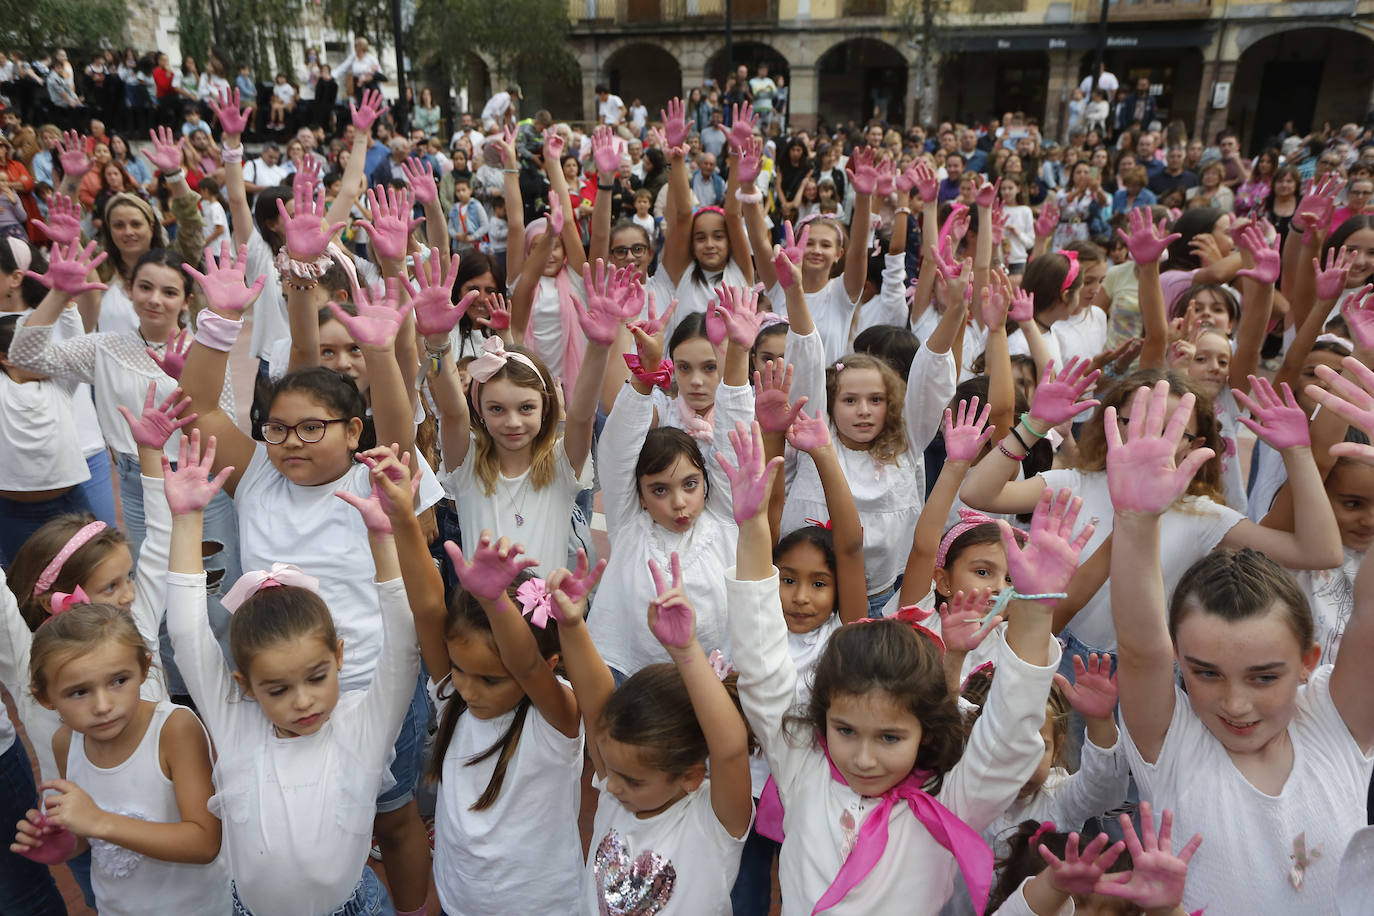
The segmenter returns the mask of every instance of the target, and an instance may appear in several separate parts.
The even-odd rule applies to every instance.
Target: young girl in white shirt
[[[648,564],[658,595],[648,603],[648,628],[673,661],[645,666],[616,688],[612,672],[598,653],[584,622],[585,588],[569,587],[562,573],[549,581],[560,616],[560,638],[564,657],[585,724],[588,751],[595,770],[592,786],[600,792],[577,912],[585,916],[616,911],[726,916],[732,912],[730,893],[753,816],[749,769],[750,736],[737,703],[696,637],[695,612],[686,593],[679,555],[672,553],[669,570]],[[751,495],[758,503],[767,500],[762,491]]]
[[[147,913],[149,906],[187,913],[226,912],[231,907],[227,872],[220,858],[221,823],[208,808],[213,792],[210,743],[195,714],[166,700],[144,700],[139,689],[150,673],[154,658],[131,616],[115,604],[64,603],[33,635],[30,691],[39,704],[57,713],[63,723],[50,743],[60,777],[43,782],[39,790],[49,794],[20,822],[11,851],[37,855],[54,864],[90,847],[96,905],[103,914]],[[193,547],[199,558],[199,537]]]
[[[1030,252],[1035,242],[1034,215],[1026,204],[1027,194],[1024,182],[1003,176],[999,188],[1005,222],[1003,238],[1003,257],[1008,275],[1015,277],[1024,273]]]
[[[1019,328],[1008,335],[1008,345],[1011,355],[1029,354],[1036,360],[1038,372],[1043,373],[1050,361],[1059,366],[1064,362],[1053,326],[1068,317],[1077,307],[1084,277],[1075,252],[1060,251],[1041,255],[1028,263],[1019,288],[1033,297],[1033,313],[1031,318],[1019,321]]]
[[[345,645],[319,589],[321,582],[288,563],[245,575],[225,598],[235,609],[230,634],[231,671],[205,623],[205,585],[199,547],[201,510],[233,470],[226,468],[211,478],[215,441],[212,436],[202,459],[196,432],[176,471],[165,474],[166,498],[174,516],[168,579],[167,615],[177,657],[217,747],[215,811],[223,824],[235,913],[326,915],[340,911],[369,915],[395,912],[374,870],[365,867],[379,792],[391,781],[386,764],[392,740],[406,717],[419,667],[419,656],[392,535],[393,526],[414,525],[409,473],[387,448],[369,451],[371,496],[338,491],[364,518],[376,572],[383,636],[369,684],[364,690],[340,692]],[[399,483],[385,489],[380,478],[399,477]]]
[[[398,540],[405,574],[417,613],[417,630],[426,667],[440,677],[428,683],[440,717],[429,777],[438,784],[435,830],[434,880],[443,912],[449,916],[502,912],[571,913],[577,909],[583,860],[578,825],[584,747],[578,706],[570,688],[553,671],[559,663],[559,631],[547,581],[529,575],[535,559],[522,556],[519,546],[485,531],[468,557],[451,541],[446,544],[462,585],[445,612],[442,583],[422,539]],[[559,571],[568,594],[594,586],[605,561],[589,573],[583,553],[577,575]]]
[[[966,747],[953,692],[949,690],[936,640],[904,619],[871,621],[840,628],[831,638],[814,672],[810,702],[792,729],[786,724],[795,703],[796,671],[788,655],[774,571],[766,544],[767,520],[740,514],[739,564],[728,577],[733,642],[743,705],[767,756],[785,811],[780,873],[784,914],[816,912],[862,913],[899,899],[911,912],[935,914],[950,895],[955,871],[962,871],[979,905],[985,902],[992,871],[992,856],[977,834],[1012,802],[1044,753],[1039,731],[1059,650],[1050,633],[1050,607],[1022,598],[1015,600],[1007,630],[995,636],[999,677]],[[1037,596],[1062,593],[1092,526],[1070,541],[1079,503],[1065,490],[1052,502],[1048,492],[1037,506],[1035,532],[1026,551],[1007,549],[1016,591]],[[772,473],[759,459],[741,468],[734,486],[767,485]]]
[[[1368,590],[1370,569],[1363,566],[1355,584],[1354,610],[1335,666],[1322,664],[1309,608],[1294,580],[1267,555],[1248,549],[1215,551],[1189,567],[1169,596],[1160,568],[1161,515],[1173,506],[1210,451],[1202,448],[1178,460],[1192,403],[1171,404],[1166,384],[1136,391],[1125,430],[1118,426],[1116,409],[1108,411],[1108,486],[1115,513],[1111,570],[1111,609],[1120,645],[1118,668],[1122,737],[1142,799],[1173,809],[1182,835],[1204,829],[1209,838],[1192,862],[1182,904],[1190,910],[1207,904],[1257,914],[1334,911],[1338,873],[1318,850],[1342,850],[1365,821],[1365,802],[1374,763],[1374,702],[1365,650],[1374,642],[1374,603]],[[1368,404],[1369,372],[1348,359],[1364,390],[1343,378],[1332,379],[1341,395],[1310,389],[1309,393],[1369,433],[1374,427],[1370,413],[1343,400],[1347,396]],[[1334,454],[1370,461],[1370,447],[1345,443]],[[1184,686],[1176,684],[1175,662]]]

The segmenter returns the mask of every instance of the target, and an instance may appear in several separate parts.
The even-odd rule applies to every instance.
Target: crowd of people
[[[0,869],[5,914],[65,913],[54,875],[66,870],[99,913],[374,914],[783,914],[1360,913],[1368,907],[1374,683],[1354,667],[1374,635],[1374,446],[1374,140],[1356,124],[1244,157],[1229,130],[1205,143],[1155,122],[1147,84],[1102,112],[1104,72],[1061,143],[1015,111],[985,122],[789,129],[785,81],[748,68],[657,113],[598,86],[598,124],[586,131],[543,110],[522,119],[517,85],[457,119],[446,142],[430,89],[397,125],[377,89],[384,76],[363,42],[344,65],[346,114],[296,125],[300,80],[264,94],[226,84],[144,125],[26,108],[6,89],[0,183],[0,678],[18,722],[0,707],[0,820],[15,827]],[[250,155],[244,137],[263,128],[289,137]],[[230,371],[247,352],[258,372],[250,391]]]

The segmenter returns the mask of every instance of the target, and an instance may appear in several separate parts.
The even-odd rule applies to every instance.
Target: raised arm
[[[388,279],[367,293],[355,286],[354,295],[358,313],[355,318],[331,302],[331,310],[361,349],[368,372],[374,424],[378,443],[399,443],[401,453],[410,451],[414,443],[415,428],[409,390],[396,359],[397,337],[411,312],[413,301],[401,302],[399,283],[394,279]]]
[[[251,210],[248,204],[242,169],[244,153],[241,138],[255,107],[240,108],[240,95],[238,89],[231,89],[226,93],[222,93],[218,101],[212,99],[209,103],[221,125],[223,145],[221,157],[224,168],[225,186],[229,207],[232,230],[232,242],[235,248],[246,245],[253,232],[254,224]]]
[[[324,217],[329,224],[347,222],[354,207],[366,188],[367,178],[365,171],[366,156],[372,136],[372,128],[377,119],[388,110],[379,91],[370,89],[363,92],[361,108],[353,102],[349,103],[352,124],[356,130],[349,162],[344,171],[339,192]]]
[[[1241,316],[1236,331],[1236,343],[1229,369],[1229,384],[1233,389],[1249,393],[1249,379],[1258,369],[1262,344],[1267,331],[1273,304],[1274,285],[1279,278],[1281,257],[1278,250],[1279,238],[1276,232],[1271,244],[1265,238],[1259,227],[1253,224],[1245,227],[1239,234],[1239,246],[1247,266],[1236,274],[1242,280]]]
[[[691,236],[693,211],[686,158],[687,152],[686,142],[688,129],[683,103],[678,97],[668,102],[667,111],[662,112],[664,127],[660,145],[664,150],[669,166],[669,207],[664,220],[664,240],[660,265],[667,274],[674,288],[692,261],[692,241]]]
[[[1118,234],[1127,245],[1135,264],[1138,278],[1138,295],[1144,338],[1140,361],[1141,367],[1161,367],[1165,365],[1168,346],[1168,330],[1167,305],[1164,300],[1159,271],[1160,259],[1170,244],[1181,236],[1176,233],[1165,234],[1163,219],[1157,226],[1151,223],[1148,208],[1131,209],[1129,216],[1129,233],[1117,229]]]
[[[415,201],[421,205],[424,213],[426,244],[431,248],[431,256],[437,256],[442,266],[446,268],[450,257],[450,247],[447,221],[438,197],[438,188],[432,169],[426,160],[408,159],[400,165],[415,196]],[[474,239],[485,233],[477,227],[474,227]]]
[[[856,150],[851,160],[852,168],[847,165],[847,174],[855,192],[854,211],[850,227],[850,234],[843,273],[844,288],[850,302],[857,302],[862,294],[864,282],[866,278],[869,238],[872,222],[872,209],[873,195],[878,179],[878,173],[872,152],[864,148]]]
[[[603,125],[597,127],[592,136],[593,157],[596,165],[597,194],[594,202],[591,224],[589,260],[610,261],[611,219],[612,200],[615,190],[614,179],[618,171],[624,151],[624,141],[615,136],[610,127]]]
[[[861,520],[843,468],[831,440],[827,421],[819,406],[814,417],[799,412],[787,432],[787,441],[796,450],[806,452],[815,464],[824,494],[835,550],[838,610],[842,623],[852,623],[865,618],[869,614],[863,556],[863,534]]]
[[[561,160],[564,144],[562,137],[553,130],[546,132],[544,154],[544,168],[550,184],[549,201],[551,211],[556,207],[562,210],[563,218],[560,236],[563,242],[568,269],[578,274],[586,262],[586,257],[579,232],[577,218],[572,206],[567,182],[562,169]]]
[[[598,260],[593,271],[592,265],[583,263],[583,272],[587,309],[578,311],[578,319],[587,342],[583,363],[566,407],[565,447],[572,470],[580,475],[590,454],[596,414],[611,348],[615,343],[626,320],[638,316],[644,299],[644,291],[633,269],[617,271]]]
[[[756,275],[766,290],[771,290],[782,279],[767,255],[773,248],[766,224],[761,194],[754,200],[755,190],[742,204],[742,214],[750,248],[757,253],[754,262]],[[752,188],[759,172],[762,143],[761,139],[751,139],[750,147],[740,153],[738,161],[741,183]],[[791,224],[785,223],[788,234],[787,246],[792,247]]]
[[[549,576],[546,583],[558,620],[560,653],[582,716],[585,733],[585,746],[597,777],[605,777],[606,767],[600,753],[598,739],[603,711],[615,688],[613,676],[595,646],[585,623],[588,593],[596,584],[604,565],[604,559],[591,574],[587,574],[585,553],[579,550],[579,562],[576,570],[559,569]]]

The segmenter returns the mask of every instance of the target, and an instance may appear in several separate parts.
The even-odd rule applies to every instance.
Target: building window
[[[844,0],[844,15],[848,17],[877,16],[887,16],[887,0]]]

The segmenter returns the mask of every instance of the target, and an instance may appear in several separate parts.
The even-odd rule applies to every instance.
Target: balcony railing
[[[865,17],[884,16],[888,15],[888,0],[844,0],[843,7],[843,17]]]
[[[618,24],[630,26],[647,26],[680,23],[707,23],[724,20],[726,0],[614,0],[614,21]],[[777,0],[732,0],[732,20],[737,23],[777,22]],[[604,14],[610,4],[600,0],[596,4],[598,15]]]

